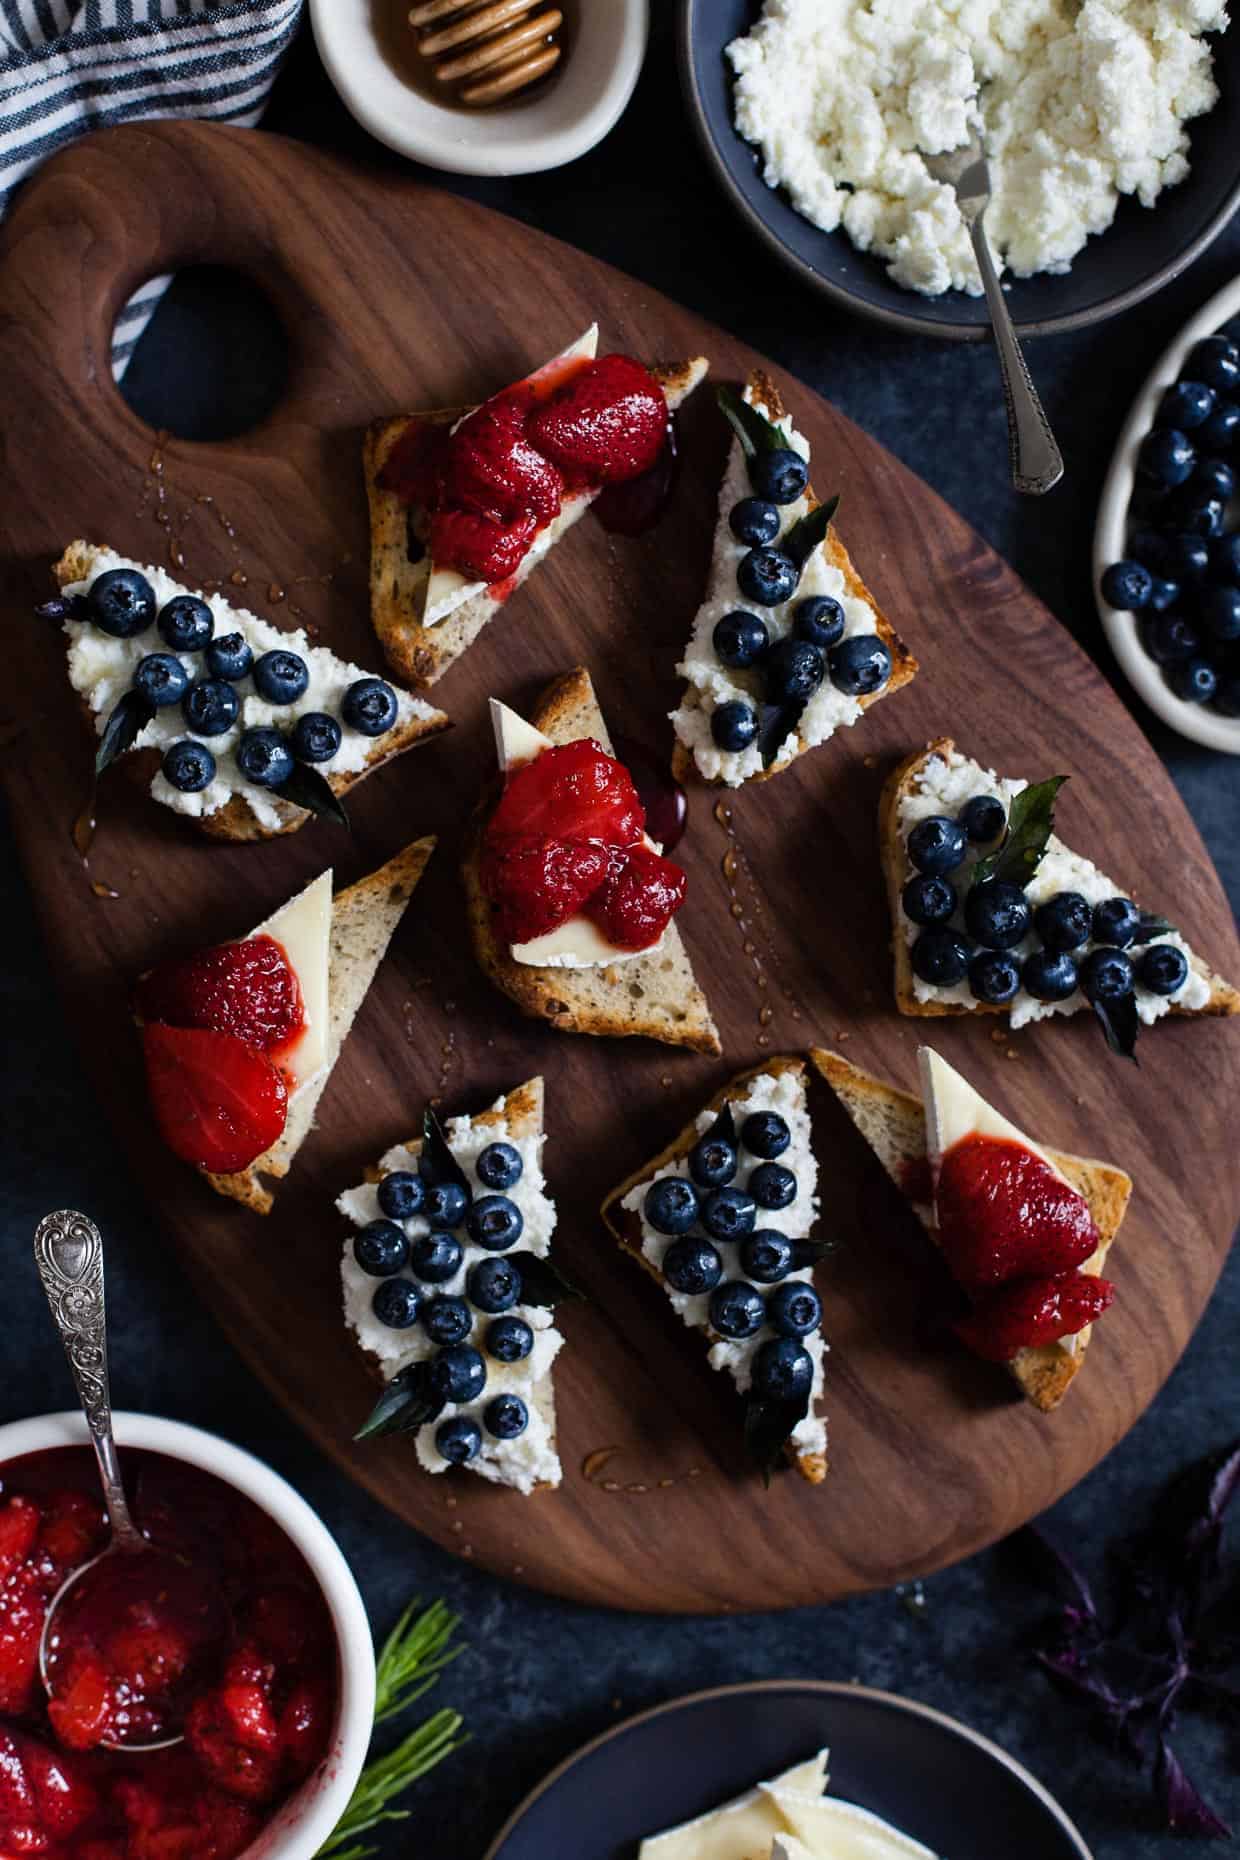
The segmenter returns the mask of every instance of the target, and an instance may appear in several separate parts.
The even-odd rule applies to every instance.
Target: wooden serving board
[[[1210,962],[1240,975],[1240,951],[1216,875],[1161,765],[1101,675],[998,557],[883,448],[793,380],[785,395],[813,445],[818,491],[843,491],[843,534],[863,574],[924,665],[918,681],[791,771],[734,798],[731,836],[706,790],[692,793],[683,933],[726,1040],[720,1062],[653,1045],[576,1039],[524,1021],[476,972],[465,944],[456,862],[465,817],[493,761],[485,698],[495,692],[521,706],[562,668],[588,663],[613,730],[667,753],[676,659],[704,584],[727,434],[705,391],[682,418],[683,467],[673,512],[645,539],[613,539],[585,519],[435,690],[457,727],[356,790],[352,841],[325,823],[257,847],[212,844],[113,772],[89,878],[69,838],[85,787],[90,748],[68,687],[59,632],[29,617],[64,541],[82,534],[145,560],[166,559],[171,524],[191,586],[213,578],[275,619],[298,610],[343,654],[380,668],[368,621],[360,431],[372,416],[481,399],[600,320],[603,347],[661,359],[705,352],[723,381],[764,360],[740,342],[602,264],[459,199],[250,132],[172,125],[108,131],[56,159],[23,193],[0,247],[4,596],[9,713],[23,723],[0,759],[21,845],[85,1064],[124,1156],[205,1298],[249,1361],[325,1451],[418,1529],[491,1570],[582,1600],[653,1610],[753,1609],[819,1601],[926,1572],[980,1548],[1056,1499],[1130,1428],[1174,1366],[1210,1294],[1240,1207],[1233,1108],[1240,1090],[1240,1027],[1224,1022],[1166,1023],[1143,1038],[1140,1069],[1111,1059],[1086,1016],[1007,1039],[993,1018],[918,1024],[894,1013],[873,818],[883,773],[901,753],[946,730],[985,762],[1036,777],[1068,769],[1061,832],[1149,903],[1166,906]],[[827,1309],[831,1473],[817,1490],[788,1474],[765,1492],[741,1454],[738,1403],[656,1288],[606,1241],[596,1212],[607,1189],[665,1142],[732,1071],[820,1040],[908,1086],[923,1034],[1048,1144],[1111,1158],[1133,1172],[1137,1192],[1112,1260],[1120,1294],[1064,1407],[1046,1418],[1019,1404],[1003,1374],[925,1336],[940,1271],[918,1227],[823,1087],[813,1095],[826,1232],[842,1244],[819,1278]],[[337,1193],[418,1121],[426,1098],[473,1110],[537,1071],[549,1086],[548,1174],[559,1205],[558,1256],[591,1303],[564,1311],[567,1346],[556,1369],[564,1485],[526,1501],[468,1475],[427,1478],[406,1442],[350,1444],[373,1391],[339,1321]],[[152,1140],[126,985],[159,956],[245,931],[331,860],[343,883],[427,831],[441,844],[326,1093],[318,1127],[266,1222],[215,1196]],[[267,290],[289,329],[289,396],[261,428],[225,445],[159,441],[112,387],[107,354],[113,314],[142,278],[206,260],[239,266]]]

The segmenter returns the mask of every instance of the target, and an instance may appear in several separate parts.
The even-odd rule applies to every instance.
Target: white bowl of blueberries
[[[1240,313],[1239,278],[1204,305],[1167,349],[1147,380],[1124,426],[1102,494],[1094,541],[1094,576],[1099,611],[1109,640],[1131,684],[1150,707],[1179,733],[1210,748],[1240,755],[1240,497],[1240,343],[1225,326]]]

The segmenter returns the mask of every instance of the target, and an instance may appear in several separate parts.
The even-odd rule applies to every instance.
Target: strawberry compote
[[[89,1619],[50,1702],[38,1675],[38,1648],[47,1606],[67,1576],[90,1560],[108,1540],[90,1449],[62,1448],[11,1462],[0,1470],[0,1860],[236,1860],[326,1753],[339,1689],[336,1653],[327,1606],[303,1558],[268,1516],[214,1476],[159,1455],[122,1449],[121,1460],[135,1518],[165,1562],[207,1573],[222,1605],[207,1633],[192,1590],[178,1592],[165,1582],[143,1595],[140,1553],[117,1595]],[[124,1716],[145,1732],[144,1710],[165,1705],[180,1687],[185,1741],[159,1752],[110,1749]]]

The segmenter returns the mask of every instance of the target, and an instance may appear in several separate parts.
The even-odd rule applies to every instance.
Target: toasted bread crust
[[[714,1094],[695,1116],[665,1148],[641,1166],[607,1195],[601,1209],[601,1217],[612,1238],[665,1290],[663,1275],[642,1252],[640,1222],[633,1213],[620,1207],[624,1197],[666,1165],[683,1159],[698,1141],[697,1118],[705,1111],[716,1115],[729,1100],[742,1099],[749,1084],[759,1076],[794,1073],[803,1077],[806,1065],[799,1056],[775,1056],[734,1076]],[[825,1454],[797,1453],[790,1441],[785,1444],[785,1456],[807,1482],[818,1485],[824,1481],[829,1466]]]

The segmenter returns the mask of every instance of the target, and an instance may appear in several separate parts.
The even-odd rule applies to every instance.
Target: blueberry
[[[200,677],[190,686],[182,701],[182,713],[188,727],[198,735],[219,736],[227,733],[236,721],[239,710],[239,702],[234,686],[226,681]]]
[[[1199,616],[1207,632],[1216,640],[1228,642],[1240,639],[1240,587],[1220,585],[1209,588],[1202,596],[1198,606]]]
[[[423,1213],[434,1228],[449,1231],[460,1226],[463,1222],[472,1197],[468,1189],[453,1181],[439,1183],[427,1182]]]
[[[513,1145],[502,1141],[490,1144],[480,1153],[475,1164],[475,1169],[480,1181],[486,1188],[496,1191],[508,1190],[522,1178],[523,1164],[520,1154]]]
[[[1236,483],[1235,473],[1231,465],[1219,458],[1207,457],[1199,461],[1191,483],[1193,488],[1198,488],[1209,497],[1219,499],[1225,506],[1234,495]]]
[[[478,1309],[490,1315],[497,1315],[509,1310],[520,1301],[522,1281],[519,1267],[511,1260],[501,1257],[489,1257],[475,1262],[467,1276],[467,1292],[470,1299]]]
[[[765,1160],[774,1160],[785,1152],[791,1144],[791,1130],[786,1120],[776,1112],[760,1111],[751,1114],[744,1120],[740,1134],[743,1146],[749,1153]]]
[[[671,1242],[665,1252],[662,1263],[663,1276],[674,1291],[687,1295],[703,1295],[718,1284],[722,1275],[722,1260],[714,1246],[704,1239],[687,1234]]]
[[[393,1220],[377,1219],[367,1224],[354,1237],[353,1252],[356,1263],[363,1271],[372,1276],[384,1278],[395,1274],[406,1264],[408,1253],[408,1242],[402,1229]]]
[[[130,638],[146,630],[156,618],[156,605],[154,592],[145,577],[134,569],[113,569],[100,574],[93,582],[86,595],[90,619],[99,629],[113,637]]]
[[[1160,404],[1157,418],[1159,424],[1188,431],[1201,426],[1215,409],[1216,397],[1213,388],[1201,381],[1181,380],[1165,391]]]
[[[1207,492],[1194,484],[1187,487],[1179,494],[1174,506],[1174,518],[1178,528],[1183,534],[1208,539],[1216,538],[1224,532],[1225,504],[1223,499]]]
[[[379,1322],[389,1328],[404,1329],[411,1327],[417,1320],[422,1304],[423,1294],[410,1280],[402,1278],[386,1278],[377,1287],[372,1299],[372,1309]]]
[[[1080,892],[1064,891],[1055,894],[1038,907],[1034,915],[1034,926],[1044,946],[1053,951],[1071,951],[1084,945],[1091,938],[1094,912],[1089,902]]]
[[[410,1247],[410,1267],[419,1280],[432,1284],[442,1284],[452,1279],[460,1269],[463,1258],[463,1246],[450,1232],[432,1232],[415,1238]]]
[[[1006,828],[1007,818],[1004,804],[997,796],[979,793],[971,798],[958,813],[957,819],[971,844],[991,845],[998,840]]]
[[[1111,608],[1123,611],[1139,611],[1147,606],[1152,588],[1152,577],[1148,569],[1136,561],[1125,560],[1111,564],[1104,572],[1101,579],[1101,590],[1103,598]]]
[[[758,616],[741,609],[734,609],[722,616],[713,629],[712,640],[715,652],[722,664],[733,669],[744,669],[754,664],[767,650],[769,643],[769,633],[765,622]]]
[[[145,656],[138,664],[133,675],[133,686],[141,692],[158,708],[178,702],[184,695],[189,683],[188,675],[179,658],[172,654],[160,653]]]
[[[966,856],[966,840],[963,827],[946,815],[933,815],[918,821],[909,834],[907,844],[908,857],[918,870],[929,875],[947,874],[957,869]]]
[[[1141,952],[1136,961],[1137,978],[1143,988],[1159,996],[1172,996],[1182,987],[1188,976],[1189,966],[1184,953],[1175,945],[1168,943],[1153,943]]]
[[[1182,613],[1169,612],[1147,616],[1143,623],[1141,635],[1142,644],[1148,656],[1160,665],[1168,665],[1195,655],[1199,651],[1200,637],[1196,628]]]
[[[738,1159],[735,1147],[722,1138],[704,1137],[697,1142],[689,1154],[688,1165],[691,1177],[701,1189],[721,1188],[731,1182],[736,1172]]]
[[[877,692],[888,682],[892,668],[891,653],[883,640],[875,634],[857,634],[841,640],[829,653],[828,666],[831,683],[845,695],[861,697]]]
[[[813,1362],[807,1350],[792,1337],[782,1336],[763,1343],[755,1354],[751,1373],[753,1390],[760,1397],[779,1402],[799,1402],[807,1396],[813,1386]]]
[[[181,792],[200,792],[209,786],[216,774],[216,759],[204,745],[189,740],[180,740],[170,745],[163,758],[161,771],[172,787]]]
[[[958,933],[944,926],[932,926],[923,930],[910,948],[910,961],[915,975],[924,982],[937,986],[953,986],[965,977],[973,951],[969,943]]]
[[[650,1227],[661,1234],[674,1236],[687,1233],[695,1224],[699,1216],[700,1198],[694,1185],[685,1178],[677,1175],[670,1175],[657,1180],[647,1192],[643,1205],[644,1218]]]
[[[211,677],[235,683],[249,675],[253,667],[254,657],[252,649],[241,633],[235,632],[211,639],[206,648],[205,664],[208,672]]]
[[[843,605],[831,596],[815,595],[802,600],[796,606],[793,616],[794,631],[797,637],[815,645],[823,652],[838,644],[843,635],[846,621]]]
[[[445,1347],[460,1344],[469,1336],[473,1321],[469,1305],[464,1298],[450,1295],[440,1295],[430,1299],[422,1308],[421,1317],[423,1328],[432,1342]]]
[[[513,1363],[527,1358],[533,1350],[534,1338],[533,1330],[525,1320],[511,1316],[504,1316],[495,1320],[488,1328],[485,1335],[486,1350],[495,1360],[505,1363]]]
[[[737,582],[743,597],[765,607],[780,605],[791,598],[799,582],[799,570],[792,558],[780,551],[768,548],[751,549],[742,559],[737,568]]]
[[[748,1192],[757,1206],[765,1210],[773,1210],[785,1208],[795,1200],[797,1192],[797,1178],[791,1170],[776,1162],[764,1162],[754,1169],[748,1181]]]
[[[1147,434],[1141,443],[1138,455],[1138,476],[1149,483],[1166,488],[1178,487],[1189,479],[1196,461],[1196,452],[1191,442],[1181,430],[1173,428],[1156,428]]]
[[[966,926],[979,943],[991,948],[1010,949],[1020,943],[1028,932],[1031,916],[1030,906],[1022,888],[1004,880],[992,879],[984,883],[973,885],[966,896],[964,911]]]
[[[821,1302],[815,1288],[806,1281],[793,1280],[784,1282],[767,1297],[766,1317],[776,1332],[786,1336],[803,1336],[816,1329],[821,1321]]]
[[[470,1344],[460,1344],[443,1350],[431,1360],[428,1378],[430,1391],[436,1398],[458,1404],[474,1400],[481,1393],[486,1381],[486,1366],[480,1352]]]
[[[1174,581],[1156,576],[1152,578],[1148,609],[1151,613],[1162,613],[1173,607],[1180,598],[1181,592],[1179,584]]]
[[[178,652],[196,653],[204,650],[212,640],[214,632],[214,617],[208,604],[199,597],[191,595],[178,595],[169,600],[159,611],[157,625],[161,637],[169,647]]]
[[[495,1397],[484,1409],[483,1418],[487,1430],[497,1439],[506,1440],[519,1437],[528,1428],[529,1416],[526,1404],[522,1398],[512,1392],[505,1392]]]
[[[1078,967],[1070,953],[1039,948],[1026,957],[1022,965],[1021,978],[1024,989],[1037,1000],[1050,1003],[1068,999],[1078,988]]]
[[[702,1224],[714,1239],[724,1242],[738,1241],[754,1229],[756,1217],[756,1204],[752,1195],[742,1190],[728,1187],[714,1191],[702,1201],[700,1217]]]
[[[1220,678],[1213,702],[1213,707],[1221,714],[1230,718],[1240,718],[1240,676],[1232,674]]]
[[[1212,580],[1229,586],[1240,586],[1240,531],[1235,531],[1213,541],[1210,550],[1210,572]]]
[[[905,883],[901,896],[903,911],[911,922],[922,926],[949,922],[957,907],[957,893],[950,880],[942,877],[917,873]]]
[[[742,1241],[739,1253],[739,1265],[749,1278],[763,1284],[773,1284],[785,1278],[794,1265],[794,1251],[791,1243],[786,1236],[773,1229],[761,1229],[748,1236]]]
[[[772,647],[765,660],[763,668],[766,694],[770,702],[781,705],[808,702],[826,677],[826,662],[822,651],[809,641],[790,636]]]
[[[297,718],[291,734],[291,745],[294,756],[299,762],[317,764],[329,762],[340,748],[342,737],[341,726],[335,718],[325,712],[306,712]]]
[[[516,1203],[503,1194],[488,1194],[474,1201],[466,1217],[466,1227],[470,1238],[477,1245],[497,1253],[502,1252],[513,1246],[520,1239],[524,1226],[524,1218]]]
[[[262,654],[254,663],[252,674],[256,690],[263,699],[274,705],[286,705],[294,703],[304,695],[309,683],[309,669],[305,659],[298,654],[286,649],[275,649]]]
[[[435,1433],[435,1446],[441,1457],[450,1464],[459,1465],[467,1464],[475,1458],[481,1449],[482,1443],[481,1432],[476,1422],[462,1414],[447,1419],[440,1424]]]
[[[380,1210],[392,1220],[405,1220],[420,1212],[424,1199],[424,1186],[420,1178],[414,1173],[402,1170],[389,1172],[380,1182],[377,1189],[377,1198]]]
[[[978,952],[968,965],[968,977],[971,994],[979,1001],[991,1005],[1001,1005],[1013,999],[1020,987],[1021,973],[1019,964],[1013,956],[1003,951],[987,949]]]
[[[1240,385],[1240,350],[1225,336],[1217,334],[1203,339],[1196,344],[1188,360],[1194,379],[1200,379],[1221,394],[1230,394]]]
[[[1204,582],[1209,572],[1211,563],[1211,545],[1202,535],[1177,533],[1166,538],[1163,554],[1163,573],[1187,587]]]
[[[376,677],[367,677],[354,682],[346,689],[341,702],[341,713],[344,723],[349,727],[368,737],[378,737],[390,730],[398,719],[399,707],[395,691],[389,683]]]
[[[802,496],[808,484],[808,467],[799,454],[790,448],[774,448],[757,455],[750,463],[750,478],[759,496],[779,506],[791,504]]]
[[[711,716],[711,731],[714,744],[726,751],[739,752],[748,748],[756,737],[758,729],[757,714],[751,706],[739,700],[732,700],[716,707]]]
[[[772,503],[755,496],[747,496],[734,505],[729,515],[729,524],[734,537],[750,546],[761,546],[771,543],[779,533],[781,520],[778,508]]]
[[[1225,455],[1233,451],[1240,436],[1240,406],[1232,401],[1219,401],[1199,432],[1200,443],[1213,455]]]
[[[1131,944],[1140,925],[1140,913],[1136,905],[1128,898],[1116,896],[1100,902],[1095,906],[1092,914],[1091,935],[1094,941],[1119,948],[1126,948]]]
[[[1215,695],[1218,683],[1218,675],[1213,665],[1205,658],[1195,657],[1171,666],[1166,673],[1167,682],[1174,693],[1184,701],[1195,704],[1201,704],[1210,701]]]
[[[1081,962],[1079,972],[1081,990],[1090,1002],[1113,1002],[1128,998],[1134,991],[1134,975],[1132,962],[1126,953],[1121,950],[1103,946],[1091,949]]]
[[[709,1304],[709,1323],[720,1336],[734,1340],[740,1340],[754,1335],[763,1325],[765,1314],[763,1297],[754,1286],[744,1281],[730,1280],[718,1285],[711,1294]]]
[[[244,731],[236,747],[235,758],[240,772],[247,781],[262,787],[277,788],[289,779],[295,767],[294,759],[284,734],[272,728],[252,728]]]

